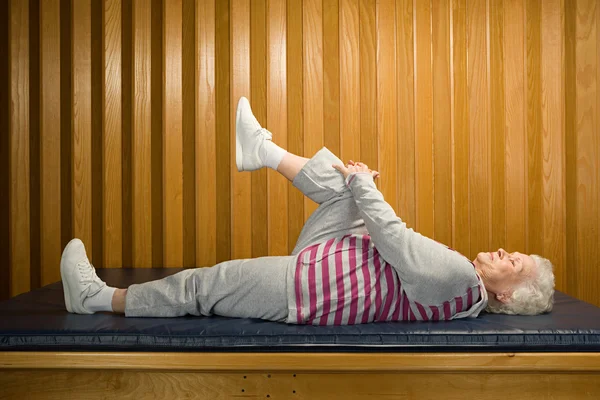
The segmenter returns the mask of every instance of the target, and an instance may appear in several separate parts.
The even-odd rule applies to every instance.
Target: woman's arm
[[[464,289],[466,281],[474,280],[473,284],[477,283],[473,268],[469,261],[458,253],[450,250],[445,246],[408,228],[385,200],[373,181],[374,171],[370,172],[364,164],[358,168],[346,168],[346,183],[353,195],[358,208],[373,242],[379,253],[397,272],[408,295],[414,299],[432,304],[448,300]],[[343,173],[343,169],[335,168]]]

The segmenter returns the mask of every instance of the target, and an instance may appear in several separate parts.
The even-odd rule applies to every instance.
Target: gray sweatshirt
[[[477,316],[487,305],[487,292],[471,261],[459,253],[446,246],[407,228],[405,223],[398,217],[377,188],[370,173],[355,173],[348,176],[346,183],[353,196],[369,235],[349,235],[337,237],[308,246],[301,251],[288,272],[288,296],[289,312],[287,322],[291,323],[321,325],[340,325],[372,322],[376,321],[453,319]]]

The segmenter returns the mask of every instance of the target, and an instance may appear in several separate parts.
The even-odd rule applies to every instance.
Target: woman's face
[[[496,299],[504,303],[508,302],[514,289],[535,275],[537,266],[532,257],[518,252],[508,253],[501,248],[494,252],[484,253],[479,253],[474,261],[475,267],[482,279],[487,291],[496,295]]]

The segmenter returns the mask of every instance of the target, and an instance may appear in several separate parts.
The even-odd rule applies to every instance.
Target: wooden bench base
[[[600,353],[363,353],[157,353],[69,352],[0,352],[0,399],[50,399],[151,398],[170,399],[183,398],[212,399],[246,398],[267,399],[464,399],[495,399],[499,398],[530,399],[600,399]]]

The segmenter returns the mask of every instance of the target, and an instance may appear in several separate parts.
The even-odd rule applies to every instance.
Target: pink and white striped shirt
[[[463,292],[438,304],[423,304],[414,299],[408,297],[396,270],[382,258],[368,235],[347,235],[341,238],[335,238],[305,248],[298,254],[295,264],[291,266],[289,283],[294,286],[289,298],[289,306],[288,323],[319,325],[348,325],[384,321],[426,321],[447,320],[465,317],[478,314],[481,307],[474,311],[472,306],[480,301],[485,290],[478,275],[475,286],[465,285]]]

